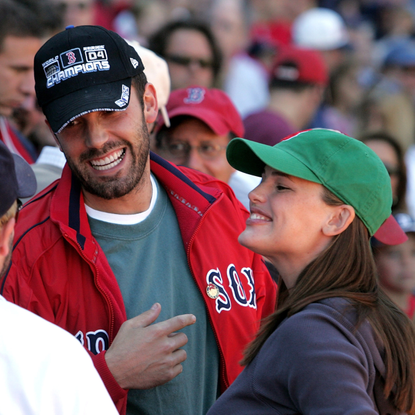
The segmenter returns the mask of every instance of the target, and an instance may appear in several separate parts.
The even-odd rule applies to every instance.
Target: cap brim
[[[402,243],[408,240],[408,238],[406,234],[392,215],[390,215],[376,232],[373,236],[380,242],[387,245],[397,245]]]
[[[264,170],[265,164],[284,173],[317,183],[322,184],[321,180],[305,165],[289,153],[275,146],[272,147],[268,145],[241,138],[235,138],[228,144],[226,153],[229,164],[236,169],[245,173],[257,176],[261,176]]]
[[[170,120],[165,106],[160,106],[160,113],[161,113],[164,124],[167,128],[169,128],[171,124],[170,125]]]
[[[14,160],[15,170],[17,181],[18,188],[17,191],[17,198],[27,198],[32,196],[36,193],[37,187],[37,183],[35,175],[32,169],[28,163],[24,159],[18,155],[13,153],[12,155]]]
[[[220,120],[217,113],[206,109],[196,108],[188,106],[184,107],[178,107],[168,112],[170,120],[178,116],[190,116],[200,120],[210,127],[216,134],[221,135],[225,135],[230,132],[229,128],[225,123]]]
[[[80,116],[90,112],[99,111],[123,111],[128,107],[131,94],[131,77],[113,82],[96,85],[76,91],[55,100],[42,107],[43,111],[54,133],[58,133],[62,131],[68,123]]]

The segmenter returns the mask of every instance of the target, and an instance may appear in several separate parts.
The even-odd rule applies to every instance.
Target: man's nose
[[[108,140],[109,135],[106,129],[97,119],[96,113],[91,113],[86,116],[90,118],[86,124],[86,132],[85,143],[87,147],[94,148],[101,148]]]
[[[192,168],[196,170],[204,172],[204,169],[203,164],[204,166],[203,160],[198,151],[198,147],[192,147],[189,152],[185,166]]]

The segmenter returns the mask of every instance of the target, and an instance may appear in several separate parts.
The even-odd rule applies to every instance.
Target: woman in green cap
[[[276,311],[266,319],[256,338],[247,349],[243,363],[246,367],[236,380],[211,408],[207,415],[225,414],[252,415],[283,414],[354,415],[415,413],[415,331],[410,321],[388,298],[379,287],[369,240],[372,235],[384,243],[397,244],[406,241],[405,234],[391,215],[392,196],[389,176],[383,164],[373,151],[359,141],[333,130],[315,129],[298,133],[272,147],[240,138],[232,140],[227,149],[228,160],[233,167],[246,173],[262,176],[261,184],[250,193],[250,217],[239,239],[241,244],[264,256],[274,264],[280,274],[278,304]]]

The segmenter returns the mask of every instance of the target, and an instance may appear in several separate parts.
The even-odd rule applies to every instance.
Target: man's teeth
[[[269,221],[271,219],[269,218],[264,216],[257,213],[251,213],[250,218],[254,220],[265,220]]]
[[[91,166],[97,170],[107,170],[112,168],[119,164],[122,160],[125,154],[125,150],[123,149],[118,151],[111,155],[106,157],[103,159],[91,161]]]

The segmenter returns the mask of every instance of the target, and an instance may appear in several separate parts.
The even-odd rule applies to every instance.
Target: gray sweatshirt
[[[385,370],[382,354],[382,348],[367,320],[355,331],[355,324],[357,315],[356,310],[345,298],[333,298],[310,304],[300,312],[284,320],[269,338],[251,364],[247,366],[231,386],[209,410],[208,415],[236,414],[241,415],[295,414],[320,415],[344,415],[399,414],[393,406],[382,397],[382,380]]]

